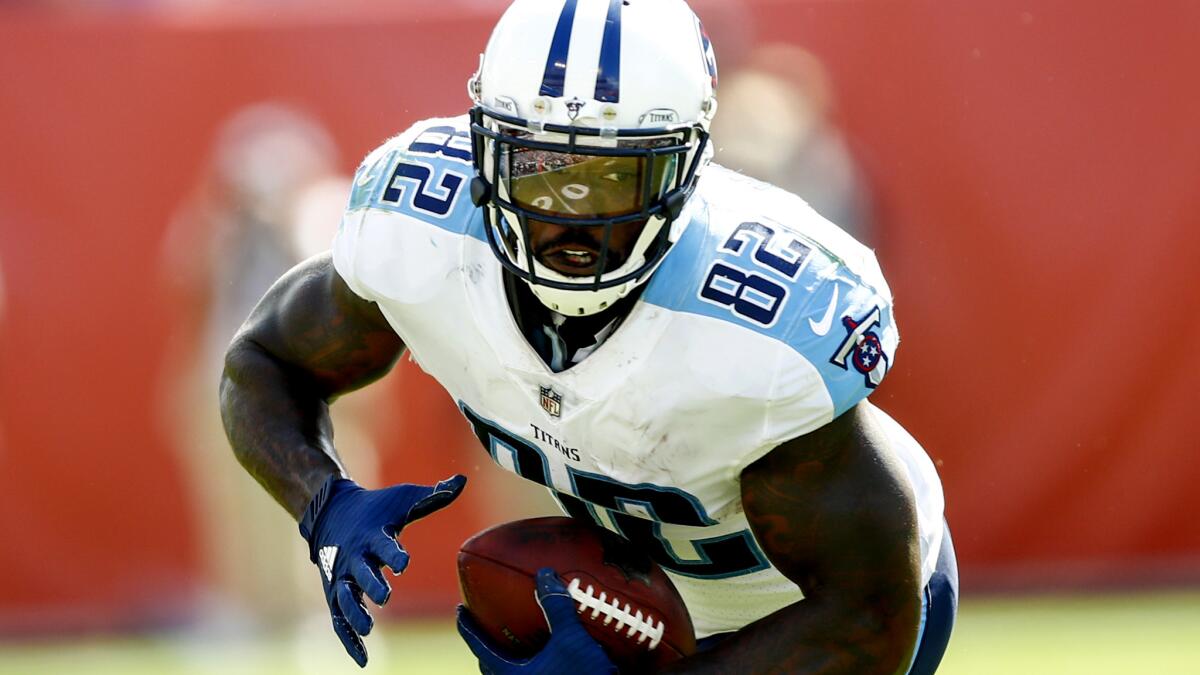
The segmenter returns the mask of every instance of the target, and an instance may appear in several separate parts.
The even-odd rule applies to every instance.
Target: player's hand
[[[331,477],[311,501],[300,523],[300,532],[310,545],[310,558],[319,569],[335,632],[348,653],[360,667],[366,667],[367,653],[361,638],[371,631],[373,622],[362,599],[364,593],[378,606],[387,602],[391,589],[380,569],[385,564],[398,576],[408,565],[409,556],[395,538],[405,525],[446,506],[460,494],[467,480],[463,475],[456,475],[433,486],[404,484],[378,490],[366,490],[350,480]]]
[[[599,644],[589,635],[577,616],[575,604],[562,581],[552,569],[544,568],[538,571],[536,582],[536,598],[548,620],[551,636],[546,646],[537,654],[527,659],[515,659],[505,656],[498,648],[491,644],[463,606],[458,607],[458,631],[479,660],[481,672],[486,675],[551,675],[565,673],[576,675],[609,675],[617,673],[617,669]]]

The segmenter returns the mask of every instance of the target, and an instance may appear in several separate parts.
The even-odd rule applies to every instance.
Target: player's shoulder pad
[[[787,345],[790,353],[799,356],[780,364],[780,369],[797,371],[775,373],[777,385],[771,406],[784,415],[788,400],[812,400],[808,391],[790,391],[788,387],[811,388],[813,370],[818,374],[837,416],[867,396],[880,384],[891,367],[900,338],[892,314],[892,296],[872,251],[820,216],[801,199],[785,191],[715,166],[699,196],[703,202],[647,288],[645,300],[674,310],[704,315],[739,325],[746,330]]]
[[[451,236],[474,233],[478,213],[469,196],[469,186],[473,171],[468,118],[458,117],[421,120],[369,153],[356,171],[348,205],[333,244],[333,261],[338,272],[355,293],[370,300],[403,295],[424,283],[422,275],[443,263],[446,256],[431,256],[417,241],[429,242],[429,227]]]
[[[371,152],[360,165],[355,174],[347,213],[368,209],[373,209],[410,216],[455,231],[463,231],[474,207],[469,198],[469,186],[473,171],[469,121],[465,115],[453,118],[436,118],[420,121]]]

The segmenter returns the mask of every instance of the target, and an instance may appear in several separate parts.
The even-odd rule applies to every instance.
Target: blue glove
[[[361,638],[371,631],[374,624],[361,598],[364,592],[375,603],[382,606],[389,598],[391,590],[380,569],[385,564],[398,576],[406,567],[410,557],[395,539],[405,525],[446,506],[460,494],[467,479],[458,474],[433,486],[404,484],[378,490],[366,490],[350,480],[335,477],[330,477],[311,501],[299,525],[300,533],[309,542],[311,559],[319,568],[335,632],[348,653],[361,668],[366,666],[367,654]]]
[[[517,660],[505,656],[491,644],[463,606],[459,604],[457,625],[460,634],[479,661],[481,673],[485,675],[555,675],[566,673],[573,675],[614,674],[619,671],[599,644],[589,635],[577,616],[575,604],[563,583],[551,568],[542,568],[538,573],[536,580],[536,598],[548,620],[551,636],[546,646],[537,654],[527,659]]]

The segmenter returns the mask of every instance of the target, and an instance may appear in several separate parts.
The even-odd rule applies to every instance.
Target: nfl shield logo
[[[540,391],[540,403],[545,412],[552,417],[557,418],[561,417],[561,410],[562,396],[549,387],[539,387]]]

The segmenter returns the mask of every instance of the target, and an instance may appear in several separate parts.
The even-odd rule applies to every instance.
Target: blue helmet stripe
[[[598,73],[594,97],[596,100],[613,103],[619,102],[620,94],[619,80],[620,76],[621,28],[621,18],[622,0],[610,0],[610,4],[602,38]]]
[[[567,65],[567,61],[576,8],[578,0],[566,0],[555,29],[547,60],[542,84],[539,91],[542,96],[557,97],[563,96],[565,74]]]

